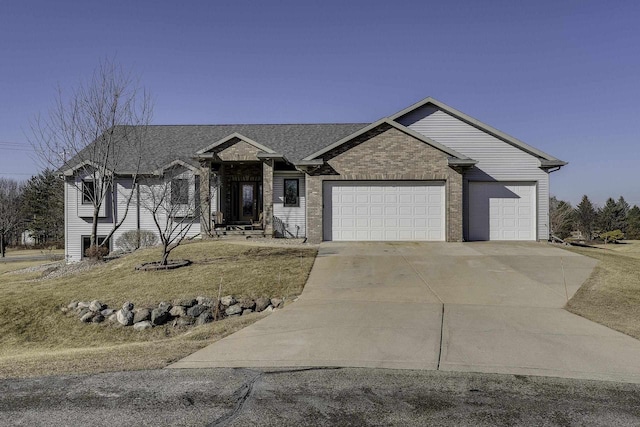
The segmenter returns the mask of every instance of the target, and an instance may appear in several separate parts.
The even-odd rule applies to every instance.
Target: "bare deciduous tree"
[[[151,214],[159,234],[162,248],[162,257],[159,265],[167,265],[169,254],[183,242],[194,224],[200,223],[200,211],[205,204],[201,204],[197,174],[186,178],[175,174],[170,170],[155,178],[148,178],[143,180],[140,186],[140,205]]]
[[[46,117],[37,116],[31,123],[32,134],[31,141],[38,158],[46,166],[63,171],[67,177],[81,178],[72,180],[85,202],[93,208],[91,236],[91,246],[100,246],[105,244],[126,218],[137,185],[147,127],[151,120],[152,110],[151,99],[147,91],[140,87],[137,81],[112,60],[103,60],[94,72],[90,80],[83,82],[68,96],[59,88],[54,106]],[[113,225],[111,230],[100,243],[96,241],[99,218],[102,207],[110,210]],[[118,198],[117,179],[125,176],[132,181],[132,188],[122,195],[123,203],[117,203],[118,215],[116,221],[116,203],[108,203],[110,197]]]
[[[569,236],[572,230],[574,213],[573,207],[567,202],[557,199],[554,195],[550,199],[549,219],[551,235],[563,239]]]
[[[2,257],[5,257],[6,241],[8,234],[15,231],[16,227],[23,222],[21,207],[22,186],[17,181],[10,179],[0,178],[0,252]]]

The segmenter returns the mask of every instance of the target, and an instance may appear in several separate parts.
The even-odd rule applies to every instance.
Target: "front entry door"
[[[244,221],[253,221],[256,217],[257,200],[256,187],[256,182],[240,182],[239,213],[239,220]]]

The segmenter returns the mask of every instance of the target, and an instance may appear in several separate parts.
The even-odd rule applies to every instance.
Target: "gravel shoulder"
[[[223,369],[158,370],[70,376],[58,376],[19,380],[0,380],[0,424],[7,425],[239,425],[472,425],[476,426],[511,425],[562,425],[623,426],[640,424],[640,385],[540,377],[486,374],[339,368],[289,370]]]

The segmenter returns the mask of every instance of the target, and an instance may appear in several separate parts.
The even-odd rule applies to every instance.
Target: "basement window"
[[[85,258],[87,250],[90,248],[90,244],[91,240],[90,236],[82,236],[82,258]],[[98,245],[104,241],[106,237],[107,236],[96,236],[96,244]],[[111,246],[111,239],[108,239],[103,246],[104,246],[110,250]]]

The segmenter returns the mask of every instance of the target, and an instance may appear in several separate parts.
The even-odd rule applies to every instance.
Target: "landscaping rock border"
[[[77,316],[82,323],[98,323],[107,322],[124,327],[132,326],[136,331],[142,331],[163,325],[178,327],[186,327],[202,325],[229,317],[246,315],[255,312],[271,312],[284,306],[284,299],[260,297],[255,299],[245,298],[238,300],[233,295],[228,295],[219,299],[202,296],[191,298],[178,299],[171,302],[163,301],[153,307],[143,307],[137,308],[133,302],[127,301],[117,310],[110,308],[104,303],[98,300],[88,301],[73,301],[60,310],[70,316]]]
[[[142,271],[155,271],[170,270],[191,265],[193,263],[189,260],[174,260],[172,261],[168,261],[168,265],[162,265],[158,262],[147,262],[139,265],[135,267],[135,270]]]

